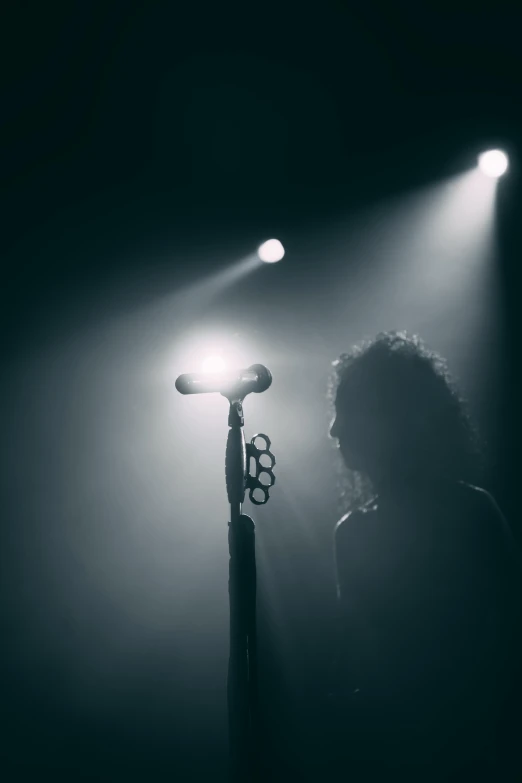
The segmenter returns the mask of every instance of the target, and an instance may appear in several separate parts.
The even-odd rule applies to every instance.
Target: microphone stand
[[[260,725],[257,665],[255,527],[252,518],[241,512],[246,489],[250,490],[250,500],[257,506],[267,502],[270,488],[276,481],[272,470],[275,464],[275,457],[270,451],[270,441],[267,436],[260,434],[253,437],[250,443],[245,443],[244,431],[243,396],[222,394],[229,400],[228,432],[225,465],[227,496],[230,504],[229,539],[229,578],[230,642],[227,690],[228,710],[230,777],[231,783],[257,783],[260,779]],[[261,465],[261,455],[267,455],[272,463],[269,467]],[[255,441],[260,438],[264,439],[266,445],[264,449],[256,448]],[[254,489],[264,493],[264,500],[257,500],[254,495]],[[255,475],[249,474],[252,457],[255,461]],[[269,483],[259,481],[262,473],[267,473]]]

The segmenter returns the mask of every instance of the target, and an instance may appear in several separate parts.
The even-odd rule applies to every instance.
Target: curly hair
[[[479,435],[468,413],[467,405],[460,395],[448,371],[446,362],[440,355],[428,349],[418,336],[402,332],[380,332],[374,339],[363,341],[346,354],[342,354],[333,364],[334,372],[329,385],[329,399],[338,415],[340,411],[359,455],[370,468],[366,471],[349,471],[343,498],[351,508],[370,498],[377,472],[392,483],[401,476],[423,476],[475,483],[480,480],[483,464]]]

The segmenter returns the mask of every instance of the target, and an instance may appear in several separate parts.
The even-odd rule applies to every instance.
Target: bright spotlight
[[[481,154],[478,159],[478,164],[481,171],[487,176],[493,178],[497,178],[503,175],[507,171],[508,165],[508,159],[506,154],[501,150],[489,150]]]
[[[281,260],[285,253],[282,243],[276,239],[270,239],[263,243],[258,250],[258,255],[261,260],[267,263],[273,263]]]
[[[201,371],[204,373],[213,373],[217,374],[225,372],[226,368],[226,364],[222,357],[218,355],[212,355],[207,357],[202,361],[201,366]]]

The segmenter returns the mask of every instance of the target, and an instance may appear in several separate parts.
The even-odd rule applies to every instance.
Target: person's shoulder
[[[473,501],[488,504],[494,504],[496,505],[493,497],[490,492],[482,487],[463,481],[458,481],[453,484],[456,491],[460,493],[463,497],[467,497]]]
[[[500,510],[495,500],[490,492],[483,488],[464,481],[447,481],[435,484],[434,489],[433,498],[434,502],[439,502],[458,511],[475,512],[486,513],[490,515],[501,514]]]
[[[490,519],[495,519],[500,523],[504,518],[499,506],[491,493],[482,487],[467,483],[463,481],[458,481],[454,487],[455,497],[457,501],[467,506],[475,512]]]
[[[484,488],[459,481],[459,493],[471,509],[470,518],[473,522],[476,529],[478,527],[492,546],[497,542],[509,547],[520,561],[522,559],[522,555],[516,542],[511,528],[493,495]]]
[[[334,536],[336,541],[343,539],[352,538],[359,535],[359,531],[363,529],[374,516],[377,509],[376,501],[373,499],[364,505],[358,508],[352,510],[345,514],[336,524],[334,530]]]

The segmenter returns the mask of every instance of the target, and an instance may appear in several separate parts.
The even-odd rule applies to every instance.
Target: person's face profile
[[[359,452],[356,446],[356,435],[341,407],[336,404],[335,415],[330,428],[330,437],[337,441],[338,447],[346,467],[352,470],[358,470],[363,468],[363,463],[362,456]]]

